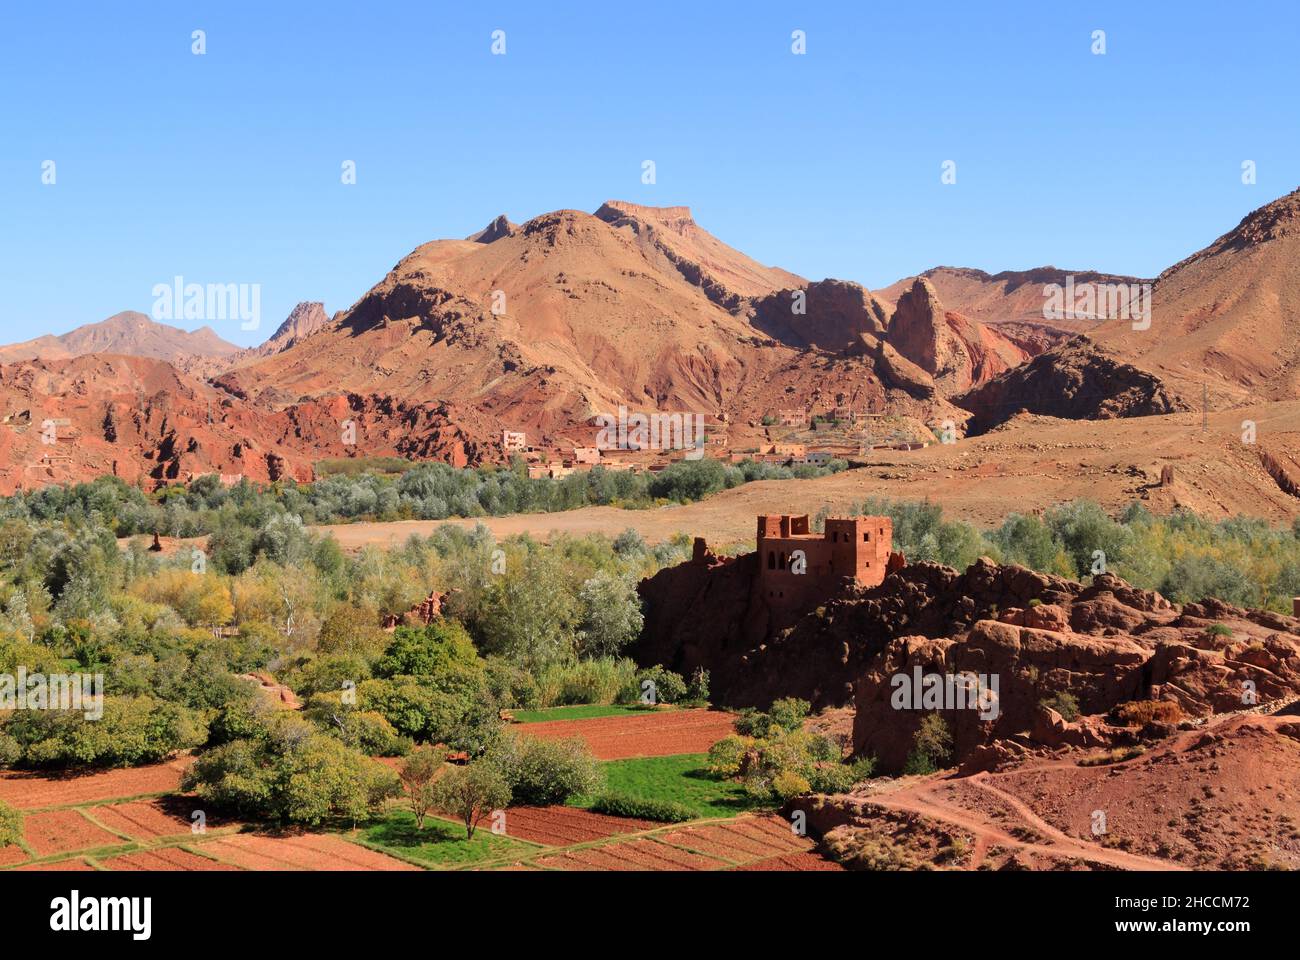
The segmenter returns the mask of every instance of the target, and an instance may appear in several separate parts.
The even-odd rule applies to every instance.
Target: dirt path
[[[959,781],[987,792],[1010,807],[1021,821],[1018,825],[1044,838],[1045,842],[1027,841],[1014,836],[1004,825],[997,823],[979,811],[956,806],[934,795],[951,782],[942,778],[929,778],[894,789],[871,794],[870,801],[883,807],[917,814],[957,826],[974,836],[974,847],[969,869],[977,868],[992,845],[1056,859],[1080,859],[1128,870],[1178,871],[1188,869],[1180,865],[1089,843],[1073,838],[1045,822],[1017,798],[991,785],[983,773]]]

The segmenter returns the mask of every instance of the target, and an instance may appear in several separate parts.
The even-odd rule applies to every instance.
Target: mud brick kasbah
[[[839,593],[849,579],[864,587],[878,586],[888,574],[905,565],[903,555],[892,552],[892,519],[882,516],[834,517],[825,519],[823,532],[813,532],[808,515],[779,514],[757,516],[756,545],[758,560],[754,594],[762,598],[771,612],[780,620],[804,612]],[[695,562],[705,563],[710,555],[705,538],[695,538],[693,556]]]

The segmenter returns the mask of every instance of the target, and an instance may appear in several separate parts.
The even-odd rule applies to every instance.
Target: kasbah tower
[[[776,614],[800,614],[840,592],[847,578],[866,588],[879,585],[888,573],[904,563],[901,555],[891,562],[892,524],[891,518],[878,516],[826,518],[822,534],[811,532],[808,515],[761,515],[757,519],[758,589],[770,610]]]

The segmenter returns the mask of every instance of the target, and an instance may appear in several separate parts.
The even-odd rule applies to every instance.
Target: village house
[[[522,453],[527,449],[526,438],[526,434],[522,432],[503,430],[501,445],[504,453]]]

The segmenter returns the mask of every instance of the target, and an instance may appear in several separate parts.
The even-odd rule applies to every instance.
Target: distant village
[[[502,430],[500,448],[503,461],[521,458],[526,462],[529,478],[559,478],[597,466],[614,471],[659,472],[676,462],[706,457],[733,463],[751,461],[786,467],[810,466],[823,467],[838,459],[853,464],[873,450],[918,450],[930,444],[932,436],[890,422],[898,418],[838,406],[816,413],[800,408],[780,409],[757,424],[766,436],[763,442],[742,447],[731,446],[726,420],[717,420],[705,431],[702,446],[675,447],[650,445],[638,449],[635,442],[608,450],[599,445],[584,445],[562,438],[555,442],[531,445],[526,431]]]

